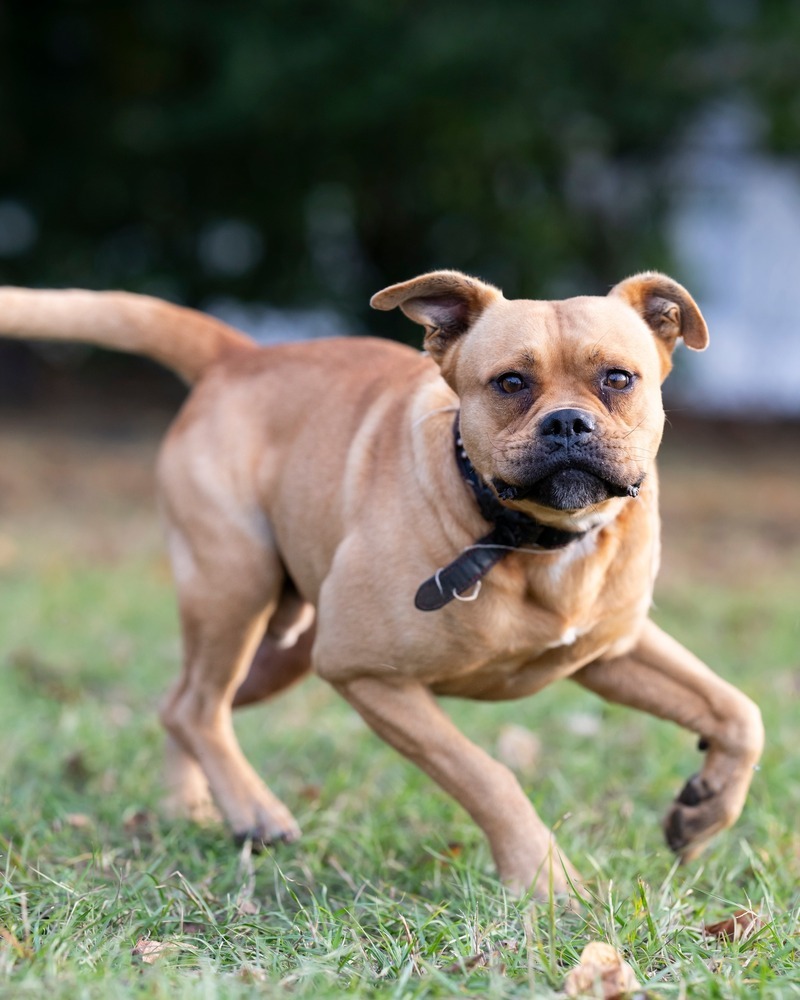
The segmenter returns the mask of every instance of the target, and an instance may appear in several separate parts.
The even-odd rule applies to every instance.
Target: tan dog
[[[261,842],[296,839],[300,830],[287,808],[268,790],[244,758],[231,726],[231,706],[275,693],[312,668],[348,700],[383,739],[411,759],[460,802],[486,833],[501,878],[516,890],[566,890],[578,878],[563,857],[552,864],[552,837],[511,773],[458,731],[436,703],[435,694],[505,700],[531,694],[566,676],[607,698],[676,722],[700,735],[706,761],[681,792],[664,822],[669,845],[686,859],[739,815],[764,738],[758,709],[647,619],[660,554],[655,458],[664,422],[660,391],[677,339],[698,350],[707,346],[706,325],[688,292],[665,276],[649,272],[623,281],[606,297],[581,297],[557,302],[506,300],[496,288],[458,273],[443,270],[388,288],[372,299],[376,309],[399,308],[426,329],[426,355],[384,340],[345,339],[261,349],[216,320],[151,299],[119,293],[0,290],[0,331],[17,336],[75,339],[150,355],[198,384],[163,444],[158,473],[185,643],[184,671],[162,712],[169,739],[169,783],[173,806],[201,815],[212,797],[237,836]]]

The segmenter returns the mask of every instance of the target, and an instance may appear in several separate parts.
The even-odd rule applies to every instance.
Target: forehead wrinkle
[[[551,311],[554,321],[554,342],[557,346],[556,356],[561,371],[566,374],[575,374],[577,361],[582,363],[588,359],[589,363],[593,363],[595,358],[599,356],[599,345],[609,331],[604,331],[599,338],[587,351],[585,346],[587,319],[590,325],[593,319],[582,306],[583,299],[569,300],[562,304],[567,308],[557,308],[563,303],[551,303]]]
[[[561,343],[563,336],[562,322],[559,310],[556,303],[548,301],[535,301],[536,309],[526,325],[525,345],[521,347],[518,356],[522,363],[535,370],[542,365],[542,356],[541,344],[544,337],[545,359],[548,345]]]
[[[615,304],[602,297],[583,296],[563,301],[564,310],[556,310],[559,323],[559,342],[562,346],[561,358],[573,368],[578,361],[591,366],[607,361],[616,347],[623,355],[627,352],[625,343],[618,344],[617,340],[628,335],[625,323],[627,317],[615,308]]]
[[[530,369],[538,367],[542,360],[542,345],[551,340],[553,307],[550,303],[536,300],[506,300],[488,311],[476,326],[476,337],[466,342],[467,356],[472,358],[478,370],[494,370],[499,366],[517,367]],[[492,348],[487,357],[486,346],[486,334],[490,329],[492,333],[490,341]],[[495,316],[501,322],[491,326],[485,322]]]

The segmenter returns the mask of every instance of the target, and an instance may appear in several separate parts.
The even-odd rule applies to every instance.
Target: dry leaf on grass
[[[140,963],[153,964],[170,953],[174,953],[177,949],[177,945],[169,942],[162,942],[147,938],[139,938],[131,952],[133,960]]]
[[[87,829],[92,827],[93,822],[90,816],[80,813],[67,813],[64,818],[66,825],[74,829]]]
[[[763,918],[758,912],[750,910],[738,910],[731,917],[713,924],[704,926],[703,931],[708,936],[731,941],[745,941],[759,930],[764,924]]]
[[[538,763],[541,751],[541,742],[538,736],[528,729],[515,723],[502,726],[497,740],[496,751],[498,759],[516,772],[522,774],[530,774],[535,770]]]
[[[601,1000],[615,1000],[632,994],[640,988],[632,968],[610,944],[603,942],[591,942],[582,951],[578,965],[569,973],[565,982],[565,989],[568,997],[589,997]]]

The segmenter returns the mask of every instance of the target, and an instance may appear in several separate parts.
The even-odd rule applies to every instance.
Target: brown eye
[[[496,379],[496,383],[503,392],[509,394],[517,393],[525,388],[525,382],[522,376],[514,372],[510,372],[502,375]]]
[[[603,382],[604,386],[617,390],[622,390],[628,388],[632,383],[633,377],[630,373],[620,370],[612,370],[607,373]]]

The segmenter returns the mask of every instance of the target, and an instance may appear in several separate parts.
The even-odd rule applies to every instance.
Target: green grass
[[[603,703],[569,684],[559,684],[530,700],[501,705],[448,704],[462,729],[490,750],[508,721],[530,727],[543,741],[537,769],[524,786],[580,870],[591,877],[595,900],[574,916],[508,897],[496,881],[483,839],[466,815],[423,776],[372,735],[349,707],[314,679],[272,704],[252,707],[237,717],[242,744],[253,763],[294,810],[305,831],[300,843],[255,857],[235,849],[222,829],[169,824],[158,815],[161,738],[155,709],[177,667],[177,633],[171,586],[153,533],[99,559],[70,536],[43,536],[33,518],[15,525],[15,553],[0,574],[0,996],[65,998],[290,996],[437,997],[547,997],[561,995],[565,975],[588,940],[608,940],[623,953],[653,997],[800,997],[800,831],[800,754],[797,742],[800,629],[795,563],[759,582],[671,580],[659,593],[657,619],[763,706],[768,747],[741,821],[691,867],[677,868],[662,841],[659,821],[670,800],[700,760],[690,735],[664,723]],[[761,909],[765,926],[744,943],[705,938],[701,927],[750,906]],[[131,952],[142,937],[169,946],[154,964],[142,963]]]

